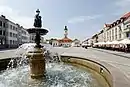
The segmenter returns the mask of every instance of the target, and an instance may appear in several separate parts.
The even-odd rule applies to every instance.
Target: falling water
[[[46,71],[45,76],[44,78],[39,80],[35,80],[31,79],[29,75],[29,71],[28,58],[25,57],[26,53],[34,48],[35,44],[31,43],[29,44],[24,44],[20,46],[17,50],[16,54],[22,57],[15,59],[12,58],[8,65],[8,68],[1,73],[0,76],[0,87],[101,87],[98,83],[92,76],[90,72],[85,72],[87,71],[73,66],[71,65],[65,64],[59,60],[58,54],[52,55],[49,50],[51,50],[51,46],[47,48],[47,44],[45,47],[46,49],[45,53],[46,59]]]

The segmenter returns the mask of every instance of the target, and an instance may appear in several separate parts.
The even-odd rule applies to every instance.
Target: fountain
[[[42,78],[44,76],[45,70],[45,61],[44,54],[44,50],[41,49],[40,40],[40,35],[45,35],[48,31],[45,29],[41,28],[42,26],[41,16],[39,16],[40,11],[39,10],[38,8],[36,12],[37,13],[35,17],[34,26],[36,28],[31,28],[27,30],[30,34],[34,34],[32,33],[36,34],[35,39],[35,43],[36,43],[35,47],[33,51],[28,52],[27,56],[29,59],[30,68],[30,72],[31,78],[37,79],[38,78]]]
[[[6,70],[0,72],[0,87],[108,87],[107,83],[105,83],[105,86],[101,84],[97,78],[97,77],[100,78],[101,82],[106,81],[101,79],[103,79],[103,77],[99,76],[100,75],[95,72],[93,74],[93,70],[90,69],[79,65],[78,64],[78,68],[76,64],[67,63],[61,60],[58,54],[50,51],[49,52],[50,48],[46,49],[44,49],[48,47],[46,45],[40,44],[40,35],[44,35],[47,34],[48,31],[46,29],[40,28],[42,27],[41,16],[39,16],[40,11],[38,10],[35,12],[37,13],[35,17],[34,28],[29,28],[27,32],[36,34],[35,43],[27,43],[20,46],[17,50],[17,51],[21,57],[16,59],[12,58],[9,63]],[[13,67],[16,66],[15,68]],[[29,66],[29,70],[28,68]]]

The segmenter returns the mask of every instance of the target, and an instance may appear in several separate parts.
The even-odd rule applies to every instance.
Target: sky
[[[36,9],[40,9],[41,13],[40,14],[42,17],[42,22],[43,28],[47,28],[49,31],[49,33],[44,37],[47,38],[63,38],[64,36],[64,27],[65,25],[68,26],[68,37],[73,39],[78,38],[76,39],[84,40],[91,37],[93,35],[100,31],[103,27],[105,22],[106,23],[111,23],[118,19],[119,18],[124,14],[130,11],[130,0],[0,0],[0,15],[5,15],[7,19],[8,19],[23,26],[25,28],[29,28],[33,27],[34,18]]]

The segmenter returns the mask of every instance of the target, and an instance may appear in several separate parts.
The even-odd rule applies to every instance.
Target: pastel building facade
[[[105,42],[104,43],[116,41],[120,41],[126,39],[130,39],[130,12],[127,13],[122,16],[117,20],[116,20],[113,22],[109,24],[104,24],[104,27],[100,30],[101,31],[91,37],[89,40],[92,40],[90,41],[94,44],[95,43]]]

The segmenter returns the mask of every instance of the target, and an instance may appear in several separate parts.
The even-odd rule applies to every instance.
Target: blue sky
[[[75,39],[73,38],[77,38],[83,40],[90,37],[94,34],[96,33],[103,28],[104,23],[110,23],[117,19],[122,15],[125,13],[130,11],[130,0],[0,0],[0,14],[2,14],[6,16],[9,19],[22,25],[26,28],[33,27],[33,20],[35,13],[35,11],[38,7],[40,9],[43,22],[43,27],[48,28],[49,32],[45,37],[48,38],[54,37],[55,38],[62,38],[64,33],[64,26],[67,25],[69,30],[69,37]]]

